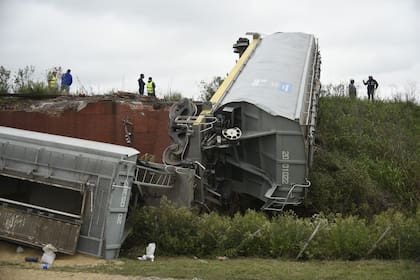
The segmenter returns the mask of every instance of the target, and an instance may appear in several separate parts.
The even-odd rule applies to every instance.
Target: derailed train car
[[[242,38],[234,45],[235,51],[241,54],[237,64],[211,99],[211,103],[199,115],[195,115],[196,107],[185,100],[173,106],[170,116],[170,135],[174,143],[165,150],[163,159],[166,164],[188,166],[196,170],[195,202],[208,207],[212,205],[225,205],[237,194],[258,199],[263,210],[283,210],[285,206],[301,204],[310,183],[307,179],[312,158],[318,98],[320,89],[320,57],[317,40],[313,35],[301,33],[277,33],[263,37],[254,33],[253,40],[250,44]]]
[[[174,105],[170,111],[170,135],[174,143],[165,150],[163,160],[166,165],[147,162],[138,160],[139,151],[132,148],[53,135],[0,127],[0,238],[39,247],[51,242],[62,253],[72,254],[77,251],[109,259],[117,257],[122,243],[130,228],[126,221],[131,209],[136,208],[140,199],[147,205],[157,205],[163,195],[180,205],[189,206],[192,200],[206,208],[214,206],[228,206],[232,198],[239,196],[239,204],[250,198],[258,199],[262,210],[283,210],[285,206],[300,204],[310,184],[307,178],[312,157],[318,97],[320,88],[320,58],[317,42],[313,35],[301,33],[276,33],[265,37],[255,34],[252,42],[242,38],[234,46],[241,58],[208,104],[204,104],[200,113],[192,102],[184,100]]]
[[[132,148],[103,143],[0,126],[0,238],[41,248],[50,242],[60,253],[73,254],[77,251],[109,259],[117,257],[127,229],[125,225],[131,193],[131,187],[135,181],[135,174],[138,151]]]
[[[79,252],[108,259],[117,258],[122,244],[132,227],[126,222],[130,212],[140,204],[157,205],[159,199],[163,194],[179,205],[188,206],[192,198],[191,180],[194,176],[193,170],[159,164],[138,160],[139,151],[133,148],[105,143],[0,126],[0,239],[37,247],[41,247],[51,243],[60,253],[71,254]]]

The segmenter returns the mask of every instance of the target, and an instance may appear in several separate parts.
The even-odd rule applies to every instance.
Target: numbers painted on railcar
[[[282,174],[282,184],[289,184],[289,173],[290,165],[287,163],[283,163],[281,164]],[[285,161],[290,159],[290,155],[289,151],[283,150],[281,156],[282,160]]]

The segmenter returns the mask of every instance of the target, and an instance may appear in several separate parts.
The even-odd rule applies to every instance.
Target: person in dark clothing
[[[146,84],[148,96],[155,97],[155,88],[156,88],[155,84],[152,80],[152,77],[149,77],[148,80],[147,84]]]
[[[363,80],[364,85],[367,85],[367,89],[368,99],[369,101],[371,99],[373,102],[374,98],[374,94],[379,85],[377,81],[371,76],[369,76],[368,81],[364,82],[366,81]]]
[[[72,75],[70,74],[71,70],[69,68],[66,73],[62,76],[61,85],[61,90],[66,92],[69,93],[69,90],[72,83]]]
[[[354,84],[354,79],[351,79],[348,88],[350,98],[356,98],[357,94],[357,90]]]
[[[139,93],[142,97],[144,95],[144,91],[145,83],[143,80],[144,78],[144,74],[140,74],[140,76],[138,80],[139,89]]]

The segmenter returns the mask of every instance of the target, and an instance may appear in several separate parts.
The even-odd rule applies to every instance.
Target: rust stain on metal
[[[161,157],[164,150],[171,142],[167,132],[168,122],[168,105],[157,109],[152,108],[154,103],[147,99],[135,100],[129,100],[117,97],[101,97],[70,97],[36,101],[21,100],[14,104],[3,105],[0,111],[0,125],[4,126],[72,137],[133,147],[143,154],[153,155],[157,162],[161,162]],[[132,123],[130,130],[130,143],[127,143],[124,121]]]
[[[80,230],[80,223],[76,221],[72,222],[50,217],[45,217],[38,213],[32,213],[20,210],[4,207],[0,207],[0,237],[10,240],[13,240],[35,246],[41,247],[49,243],[53,244],[58,250],[60,252],[68,254],[75,254],[77,243]]]

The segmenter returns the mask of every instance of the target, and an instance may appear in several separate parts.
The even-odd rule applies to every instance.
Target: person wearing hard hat
[[[155,87],[156,89],[155,83],[152,81],[152,77],[150,77],[149,76],[148,81],[146,85],[147,91],[148,96],[153,97],[155,97]]]

